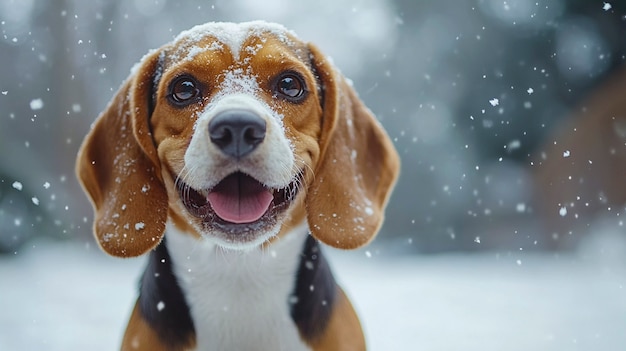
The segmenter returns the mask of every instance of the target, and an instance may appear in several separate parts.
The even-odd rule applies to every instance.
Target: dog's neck
[[[300,337],[312,340],[323,330],[330,316],[337,291],[336,285],[329,268],[316,241],[308,235],[306,228],[300,227],[267,247],[242,252],[225,250],[205,240],[200,240],[169,225],[166,236],[167,242],[151,253],[147,270],[142,281],[142,289],[139,301],[144,317],[162,336],[183,342],[186,336],[195,334],[197,350],[223,350],[227,349],[248,350],[264,349],[279,350],[309,350]]]

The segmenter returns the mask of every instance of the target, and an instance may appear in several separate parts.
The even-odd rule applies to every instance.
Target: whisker
[[[304,167],[306,169],[312,174],[314,180],[315,178],[315,173],[312,167],[300,156],[298,156],[296,155],[295,161],[297,162],[301,162],[301,163]]]
[[[307,170],[314,176],[314,172],[310,165],[306,162],[300,157],[296,157],[295,161],[301,163],[303,167],[304,168],[299,168],[299,175],[296,180],[293,188],[292,191],[294,194],[293,196],[301,191],[301,190],[306,189],[306,174]]]

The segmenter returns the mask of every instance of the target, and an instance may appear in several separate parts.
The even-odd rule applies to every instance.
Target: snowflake
[[[44,104],[42,100],[43,99],[34,99],[30,101],[30,108],[33,110],[40,110],[42,107],[43,109]]]

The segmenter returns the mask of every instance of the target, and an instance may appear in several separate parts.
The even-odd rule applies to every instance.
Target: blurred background
[[[111,98],[132,67],[149,49],[157,48],[190,26],[209,21],[237,21],[260,19],[279,22],[296,31],[303,39],[317,43],[354,82],[362,98],[386,127],[403,158],[402,176],[387,211],[387,221],[377,243],[409,254],[467,250],[571,249],[598,224],[620,230],[626,195],[607,204],[605,197],[617,190],[609,188],[582,189],[589,184],[581,180],[579,190],[592,198],[583,204],[566,203],[558,194],[537,201],[552,179],[538,181],[535,172],[547,147],[558,143],[556,133],[586,107],[587,97],[619,70],[626,51],[626,6],[623,2],[544,0],[495,0],[455,1],[369,0],[297,2],[281,0],[190,1],[168,0],[95,1],[69,1],[1,0],[0,11],[0,252],[13,253],[32,236],[91,240],[91,207],[77,185],[73,170],[76,152],[91,123]],[[597,164],[592,174],[611,172]]]
[[[162,46],[183,30],[208,21],[243,21],[257,19],[279,22],[294,30],[302,39],[316,43],[353,82],[361,97],[385,126],[403,159],[402,174],[387,210],[385,225],[373,245],[352,253],[329,251],[335,272],[359,312],[372,350],[620,350],[626,343],[626,234],[622,223],[626,212],[626,68],[626,2],[587,0],[327,0],[305,1],[271,0],[92,0],[0,0],[0,311],[0,350],[109,350],[117,347],[134,300],[143,260],[120,260],[102,255],[91,235],[93,212],[74,175],[75,156],[85,134],[136,63],[148,50]]]

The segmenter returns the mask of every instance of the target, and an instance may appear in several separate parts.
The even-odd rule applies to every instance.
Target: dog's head
[[[256,247],[307,219],[313,236],[330,246],[348,249],[362,246],[375,236],[383,220],[383,210],[398,173],[399,160],[391,141],[346,80],[314,46],[303,42],[281,26],[262,22],[250,22],[241,24],[209,23],[182,33],[171,43],[146,55],[134,69],[108,107],[99,117],[82,145],[77,162],[77,173],[95,208],[95,233],[101,247],[112,255],[128,257],[139,255],[153,248],[161,241],[167,219],[190,234],[209,239],[224,247],[238,249]]]

